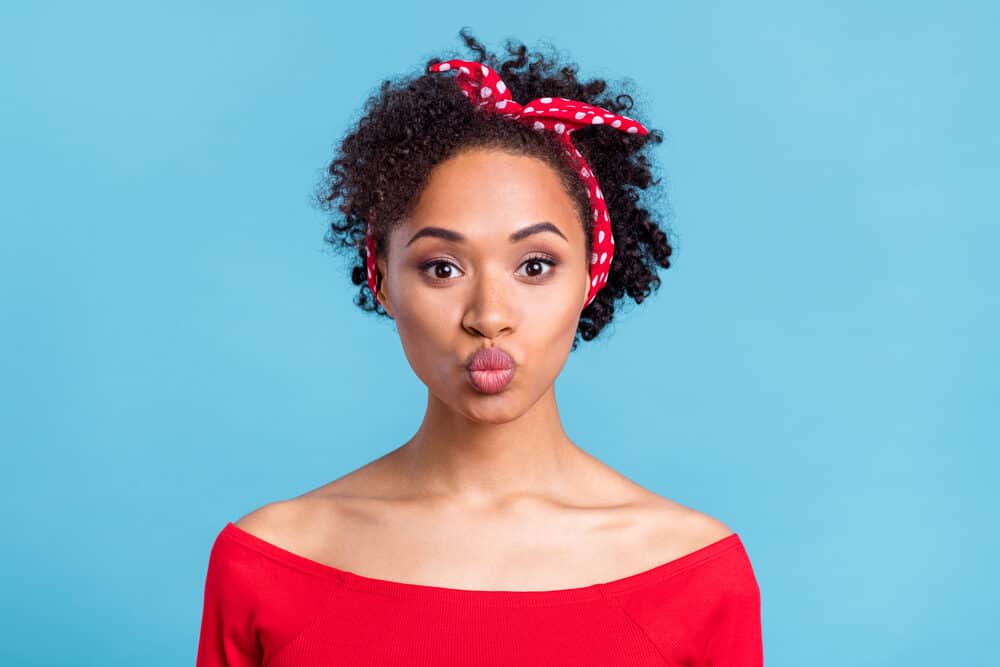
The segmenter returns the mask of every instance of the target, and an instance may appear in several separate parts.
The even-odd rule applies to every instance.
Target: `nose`
[[[474,280],[468,295],[468,301],[463,318],[463,327],[471,333],[488,338],[497,338],[513,329],[513,309],[511,286],[501,268],[495,270],[483,269]]]

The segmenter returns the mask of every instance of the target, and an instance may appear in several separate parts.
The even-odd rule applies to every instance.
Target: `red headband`
[[[614,251],[614,241],[609,217],[603,194],[594,175],[581,154],[573,145],[569,135],[578,128],[594,125],[606,125],[627,133],[647,135],[647,129],[635,120],[583,102],[561,98],[544,97],[533,100],[523,107],[511,98],[508,87],[494,70],[482,63],[454,59],[430,65],[429,72],[443,72],[456,68],[459,72],[456,81],[467,98],[478,107],[531,125],[534,129],[553,131],[563,144],[565,151],[587,188],[593,215],[593,249],[590,265],[590,291],[584,308],[591,303],[600,289],[606,284]],[[375,250],[372,222],[370,216],[366,235],[367,277],[372,294],[377,294]]]

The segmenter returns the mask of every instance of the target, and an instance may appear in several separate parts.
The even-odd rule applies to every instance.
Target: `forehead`
[[[410,217],[410,224],[417,226],[431,223],[458,226],[488,224],[494,227],[521,224],[528,221],[551,220],[560,226],[578,224],[574,202],[566,192],[560,175],[551,165],[539,158],[493,149],[477,148],[464,150],[438,165],[431,171]]]

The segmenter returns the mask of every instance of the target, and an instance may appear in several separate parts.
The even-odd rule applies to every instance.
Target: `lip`
[[[495,347],[493,348],[483,348],[477,351],[471,356],[466,365],[467,376],[470,383],[478,392],[490,394],[501,392],[509,385],[513,378],[515,370],[515,364],[512,357],[504,350]]]

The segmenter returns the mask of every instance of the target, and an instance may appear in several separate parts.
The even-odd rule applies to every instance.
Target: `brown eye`
[[[456,268],[454,264],[445,260],[436,260],[428,262],[421,266],[421,270],[425,272],[429,269],[434,269],[430,276],[431,277],[438,280],[447,280],[454,276]]]
[[[435,260],[425,263],[419,268],[426,273],[431,270],[429,277],[436,280],[446,281],[454,277],[457,273],[457,268],[452,262],[445,260]],[[557,265],[556,261],[545,256],[535,256],[527,259],[521,266],[527,268],[527,276],[533,278],[543,277],[552,271],[545,271],[543,266],[553,267]]]
[[[553,268],[557,263],[547,257],[539,256],[531,257],[522,264],[523,267],[528,267],[527,272],[529,277],[539,277],[544,276],[548,273],[551,273],[551,270],[545,271],[542,267],[546,265]]]

